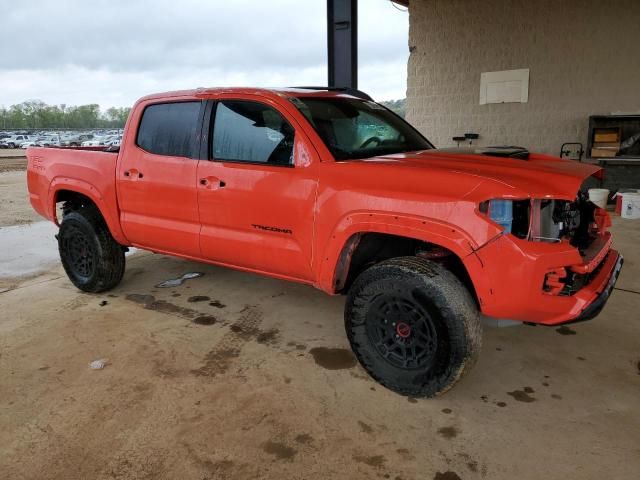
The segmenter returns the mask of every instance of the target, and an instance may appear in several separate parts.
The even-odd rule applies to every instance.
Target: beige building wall
[[[640,112],[640,0],[410,0],[410,25],[409,44],[411,52],[408,65],[407,119],[439,147],[454,145],[451,137],[468,132],[480,133],[480,145],[520,145],[536,151],[558,155],[562,142],[582,142],[586,146],[589,115],[616,112]],[[481,72],[530,68],[528,103],[479,105],[480,80]]]

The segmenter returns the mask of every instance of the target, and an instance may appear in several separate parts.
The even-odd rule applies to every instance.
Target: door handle
[[[135,169],[132,169],[124,171],[124,176],[130,178],[134,179],[136,178],[140,179],[144,177],[143,173]]]
[[[199,180],[200,185],[208,189],[214,190],[220,188],[226,187],[226,182],[221,180],[216,177],[208,176],[210,177],[204,177]]]

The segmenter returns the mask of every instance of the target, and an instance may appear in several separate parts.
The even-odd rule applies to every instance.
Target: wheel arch
[[[108,207],[107,202],[100,192],[94,186],[87,182],[82,180],[65,178],[64,180],[55,179],[51,184],[49,192],[49,216],[59,226],[61,219],[58,219],[56,205],[61,202],[77,201],[81,204],[92,204],[97,208],[105,222],[111,234],[116,241],[123,245],[128,245],[129,243],[120,226],[118,213],[116,207],[114,212]]]
[[[432,219],[397,215],[367,213],[348,216],[334,231],[330,238],[322,260],[319,279],[319,288],[332,294],[341,293],[347,288],[358,270],[353,270],[355,257],[357,262],[363,262],[358,257],[361,248],[368,246],[367,242],[377,242],[376,236],[384,243],[387,250],[378,261],[398,256],[415,255],[415,250],[411,251],[412,247],[435,247],[450,255],[459,270],[456,274],[470,290],[474,298],[478,300],[471,274],[464,261],[477,247],[471,236],[456,226]]]

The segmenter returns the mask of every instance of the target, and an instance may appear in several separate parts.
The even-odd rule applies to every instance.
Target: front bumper
[[[624,260],[622,256],[615,251],[611,251],[610,255],[615,253],[615,265],[609,277],[605,287],[596,297],[575,319],[571,319],[563,323],[575,323],[590,320],[599,315],[609,298],[614,288],[620,274]]]
[[[553,244],[521,240],[509,235],[504,235],[465,258],[465,264],[475,287],[482,313],[489,317],[550,325],[581,321],[593,318],[601,311],[612,292],[620,272],[623,260],[617,251],[610,248],[609,238],[605,236],[591,255],[581,258],[576,249],[567,244]],[[562,265],[571,271],[589,276],[588,281],[569,294],[553,295],[544,290],[545,274]]]

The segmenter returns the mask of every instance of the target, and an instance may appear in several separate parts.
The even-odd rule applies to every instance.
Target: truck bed
[[[39,147],[32,147],[27,149],[27,179],[30,201],[35,210],[44,217],[57,223],[55,204],[61,192],[66,188],[71,188],[93,200],[99,207],[108,224],[118,224],[118,215],[115,179],[118,155],[117,151],[106,152],[104,147],[65,147],[61,148]]]

